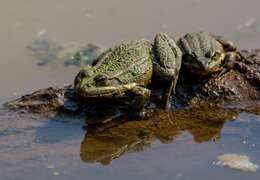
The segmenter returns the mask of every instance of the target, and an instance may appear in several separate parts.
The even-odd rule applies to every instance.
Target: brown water
[[[242,0],[220,0],[216,1],[208,0],[184,0],[180,1],[168,0],[161,1],[149,0],[102,0],[73,0],[54,1],[50,0],[0,0],[0,20],[1,24],[0,33],[0,100],[16,97],[34,90],[52,85],[71,83],[79,68],[65,68],[58,64],[41,67],[37,66],[37,58],[30,53],[27,48],[39,34],[46,32],[49,38],[63,44],[74,42],[88,43],[92,42],[108,47],[125,40],[143,38],[152,39],[157,32],[165,32],[177,37],[187,32],[203,30],[225,36],[238,44],[240,48],[260,48],[260,25],[259,0],[246,1]],[[253,173],[244,173],[212,165],[212,163],[220,153],[231,153],[246,154],[251,157],[253,162],[260,164],[259,153],[259,116],[243,113],[238,115],[237,121],[225,123],[224,128],[220,128],[221,138],[215,142],[209,141],[199,143],[193,140],[193,135],[187,130],[166,144],[160,142],[157,137],[153,138],[150,147],[131,153],[127,152],[122,156],[106,166],[96,163],[84,162],[81,157],[81,143],[84,139],[86,132],[81,129],[84,124],[82,119],[68,117],[53,119],[39,119],[3,112],[0,116],[0,179],[83,179],[146,179],[243,179],[256,179],[260,177],[259,172]]]

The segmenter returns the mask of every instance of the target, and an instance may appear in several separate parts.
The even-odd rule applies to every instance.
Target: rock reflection
[[[81,145],[81,151],[80,156],[83,161],[89,163],[94,163],[98,162],[104,165],[110,164],[113,159],[118,158],[126,153],[126,152],[141,151],[150,146],[150,143],[158,139],[163,143],[172,143],[176,137],[183,132],[187,131],[192,134],[195,142],[199,143],[207,141],[219,140],[222,127],[224,126],[225,121],[234,119],[237,115],[237,111],[213,106],[201,106],[199,107],[195,107],[191,109],[184,109],[174,112],[153,112],[147,120],[128,120],[121,118],[116,119],[110,122],[100,125],[94,125],[88,126],[86,135]]]

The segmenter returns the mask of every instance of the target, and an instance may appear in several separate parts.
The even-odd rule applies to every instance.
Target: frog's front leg
[[[177,45],[175,41],[166,34],[162,33],[156,35],[154,42],[154,49],[155,59],[153,64],[154,68],[154,75],[159,78],[165,80],[170,81],[170,83],[163,98],[162,106],[167,110],[170,106],[170,98],[172,94],[175,94],[175,89],[178,78],[179,72],[181,65],[182,53],[180,49]]]
[[[238,53],[234,52],[227,52],[225,56],[224,63],[223,62],[223,67],[222,71],[217,75],[220,76],[221,76],[226,73],[233,68],[235,63],[236,63],[237,59],[240,59],[240,57]]]
[[[123,108],[127,108],[130,112],[136,113],[142,111],[143,111],[145,104],[150,98],[151,93],[150,90],[145,88],[141,86],[136,83],[129,83],[131,84],[126,84],[115,86],[110,86],[95,88],[93,90],[93,95],[91,95],[91,89],[88,90],[88,94],[86,95],[90,98],[92,97],[102,99],[102,98],[109,99],[116,99],[120,100],[123,104]],[[86,91],[87,90],[83,91],[86,92]]]
[[[151,91],[149,89],[136,85],[134,86],[132,86],[132,88],[126,91],[124,96],[127,97],[128,101],[126,102],[128,107],[128,109],[130,112],[137,113],[142,112],[144,109],[145,103],[149,100],[151,95]]]
[[[237,51],[237,47],[235,46],[233,42],[226,39],[222,36],[218,35],[212,35],[211,33],[211,36],[215,38],[223,47],[223,48],[226,53],[223,65],[223,69],[220,73],[219,76],[223,75],[231,69],[232,69],[237,60],[239,60],[243,58],[243,57],[240,52]]]

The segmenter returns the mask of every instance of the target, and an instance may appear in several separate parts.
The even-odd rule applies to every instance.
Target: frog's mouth
[[[95,87],[88,87],[84,86],[79,88],[76,88],[76,92],[80,97],[89,98],[110,98],[120,98],[125,96],[126,92],[131,90],[138,85],[136,83],[132,83],[130,84],[121,85],[113,86]]]

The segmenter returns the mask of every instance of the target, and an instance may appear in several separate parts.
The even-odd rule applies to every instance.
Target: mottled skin
[[[167,109],[170,103],[169,101],[171,95],[175,94],[175,87],[177,83],[179,72],[181,65],[182,60],[181,62],[182,53],[180,49],[177,45],[174,40],[167,35],[162,33],[157,35],[156,36],[154,40],[154,52],[156,59],[153,64],[155,75],[162,79],[170,81],[170,84],[168,90],[166,90],[166,93],[163,100],[164,104],[164,107]]]
[[[76,93],[79,97],[88,98],[128,98],[129,107],[136,111],[142,110],[146,101],[150,98],[150,90],[146,88],[150,83],[153,75],[170,81],[169,89],[165,95],[163,106],[166,108],[169,104],[169,99],[172,91],[175,87],[177,80],[180,67],[182,54],[174,41],[170,37],[165,34],[158,34],[155,38],[155,42],[153,46],[149,41],[145,40],[130,41],[111,48],[106,51],[94,62],[92,66],[88,66],[81,70],[76,77],[74,82]]]
[[[182,62],[185,67],[191,72],[198,74],[207,75],[218,72],[222,71],[224,72],[226,68],[230,68],[239,56],[237,52],[235,47],[232,42],[224,40],[222,37],[218,36],[211,35],[205,32],[199,32],[195,33],[189,33],[179,39],[178,44],[181,49],[183,53],[183,57]]]
[[[236,49],[232,43],[220,37],[211,35],[204,32],[189,33],[179,39],[177,45],[174,40],[167,35],[162,33],[156,35],[153,46],[148,40],[129,41],[109,49],[105,52],[94,62],[92,66],[88,66],[81,70],[75,79],[75,87],[76,93],[79,97],[88,98],[127,98],[129,107],[136,111],[140,111],[144,106],[145,102],[150,98],[150,90],[146,88],[150,83],[153,76],[157,78],[169,81],[169,85],[164,94],[162,100],[162,105],[166,110],[169,106],[170,96],[175,93],[175,88],[178,78],[179,71],[182,63],[190,72],[198,74],[207,75],[222,71],[223,73],[227,69],[232,66],[234,61],[238,58],[238,53],[236,53]]]

